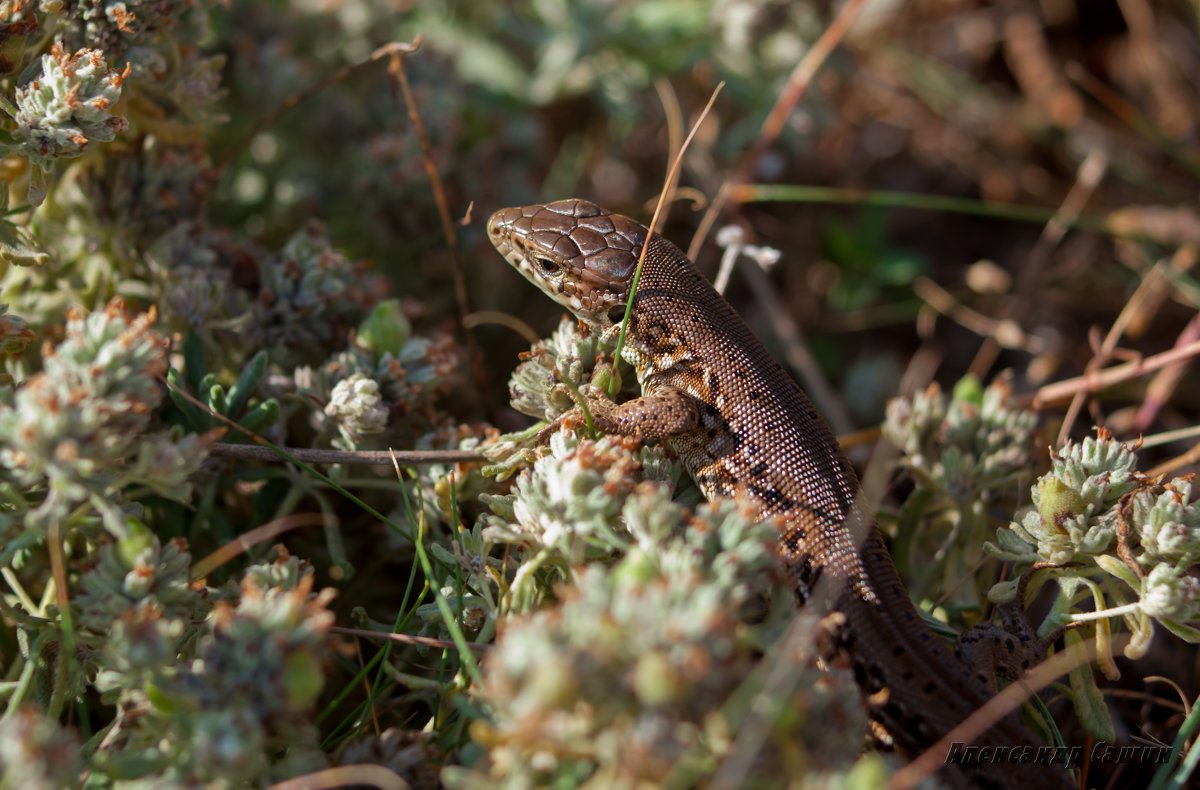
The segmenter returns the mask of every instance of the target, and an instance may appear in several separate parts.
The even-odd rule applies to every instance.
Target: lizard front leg
[[[671,387],[660,387],[649,393],[618,405],[601,398],[587,398],[587,405],[593,426],[603,433],[634,437],[649,441],[665,439],[693,429],[699,425],[700,417],[694,399],[682,391]],[[542,431],[547,437],[562,424],[576,425],[585,423],[584,410],[576,406]]]

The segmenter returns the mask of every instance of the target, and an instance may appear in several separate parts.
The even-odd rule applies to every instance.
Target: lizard
[[[872,727],[904,757],[915,758],[991,697],[989,690],[922,621],[872,520],[854,517],[859,485],[855,472],[811,402],[728,303],[697,271],[679,247],[635,221],[578,198],[498,210],[487,221],[487,235],[498,252],[526,278],[595,331],[616,333],[623,318],[639,254],[647,247],[621,357],[633,367],[643,394],[619,405],[595,397],[587,402],[593,425],[605,432],[660,442],[677,457],[707,499],[738,496],[749,499],[760,517],[783,522],[778,548],[796,595],[803,604],[822,575],[834,576],[835,608],[845,619],[835,638],[839,654],[846,655],[865,698]],[[1054,766],[1019,763],[996,765],[945,765],[936,778],[959,787],[1070,787],[1067,774]],[[992,727],[975,746],[1036,747],[1040,742],[1011,716]],[[866,532],[860,547],[850,532]]]

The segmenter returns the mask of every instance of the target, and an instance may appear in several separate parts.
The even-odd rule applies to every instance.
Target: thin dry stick
[[[227,149],[217,160],[218,169],[224,168],[246,149],[256,136],[276,122],[281,117],[305,101],[313,97],[334,84],[349,77],[353,72],[382,60],[397,53],[409,54],[418,50],[422,43],[422,37],[418,35],[410,43],[392,42],[374,51],[363,61],[341,67],[328,77],[315,83],[306,89],[285,98],[278,106],[259,118],[241,138]]]
[[[63,538],[59,521],[55,519],[50,523],[46,537],[56,600],[59,610],[64,648],[59,656],[60,664],[59,671],[66,673],[69,678],[76,660],[74,652],[74,624],[71,617],[68,580],[63,553]]]
[[[1162,445],[1193,438],[1200,437],[1200,425],[1195,425],[1184,428],[1162,432],[1143,437],[1141,444],[1141,449],[1147,449]]]
[[[669,80],[663,77],[658,77],[653,84],[663,107],[664,115],[666,121],[668,137],[668,152],[672,160],[677,156],[682,147],[683,131],[683,113],[676,94]]]
[[[1152,478],[1170,474],[1181,468],[1195,464],[1200,462],[1200,442],[1185,453],[1168,460],[1154,467],[1147,472],[1147,475]]]
[[[348,452],[328,450],[277,447],[264,437],[241,426],[233,420],[216,412],[184,390],[173,384],[166,377],[160,376],[158,380],[172,391],[229,428],[245,434],[258,445],[214,443],[210,447],[212,455],[289,463],[288,453],[301,463],[335,463],[369,465],[391,465],[390,451],[362,451]],[[486,460],[482,455],[468,451],[402,451],[398,454],[410,463],[435,463],[466,462]]]
[[[518,334],[532,345],[538,342],[542,337],[525,321],[507,312],[491,310],[481,310],[470,313],[464,320],[464,326],[469,329],[484,325],[497,325],[507,327]]]
[[[932,309],[972,332],[986,338],[1000,347],[1023,350],[1034,354],[1044,352],[1048,347],[1047,341],[1037,336],[1026,334],[1017,322],[1009,319],[995,319],[980,313],[958,301],[956,297],[930,278],[922,276],[913,281],[913,292]]]
[[[1085,375],[1092,374],[1102,366],[1111,360],[1118,343],[1130,321],[1139,313],[1141,304],[1157,287],[1157,281],[1163,276],[1161,262],[1153,267],[1142,280],[1133,295],[1126,303],[1107,333],[1105,338],[1085,367]],[[1057,438],[1056,447],[1064,444],[1087,397],[1084,391],[1074,394]]]
[[[1188,359],[1200,353],[1200,340],[1153,356],[1105,369],[1092,374],[1088,374],[1047,385],[1039,389],[1032,399],[1031,404],[1034,409],[1041,409],[1067,401],[1077,392],[1082,391],[1093,393],[1132,379],[1174,363]]]
[[[321,449],[281,447],[283,451],[301,462],[312,464],[376,465],[391,465],[392,453],[404,464],[429,464],[485,461],[484,455],[474,451],[455,450],[405,451],[344,451]],[[210,454],[214,456],[281,463],[287,463],[290,459],[283,457],[272,448],[258,445],[217,443],[210,448]]]
[[[762,126],[757,140],[741,158],[732,175],[723,182],[697,229],[687,251],[687,257],[694,261],[709,232],[724,208],[734,187],[747,181],[753,173],[759,159],[776,141],[797,104],[802,100],[817,72],[841,41],[864,4],[864,0],[848,0],[837,15],[797,65]]]
[[[1161,409],[1170,399],[1187,370],[1187,362],[1166,367],[1157,373],[1150,381],[1135,416],[1134,428],[1143,432],[1151,425]],[[1200,339],[1200,313],[1198,313],[1188,323],[1178,336],[1174,346],[1178,347]]]
[[[437,169],[427,131],[412,92],[405,68],[406,51],[394,51],[389,66],[389,73],[400,86],[409,117],[421,149],[423,166],[431,185],[450,259],[461,330],[465,340],[472,370],[477,386],[472,392],[474,397],[478,399],[481,392],[486,391],[488,376],[475,336],[466,327],[467,316],[471,313],[467,292],[458,257],[458,242],[455,224],[451,217],[442,181]]]
[[[353,786],[364,786],[378,788],[382,790],[411,790],[411,785],[389,768],[375,764],[356,764],[339,766],[310,773],[270,785],[267,790],[323,790]]]
[[[943,766],[953,743],[971,743],[996,723],[1021,706],[1024,701],[1059,678],[1079,667],[1096,659],[1098,652],[1095,638],[1081,643],[1080,648],[1058,652],[1033,668],[1020,680],[1009,685],[949,732],[917,758],[892,775],[887,790],[909,790]],[[1116,650],[1129,640],[1127,633],[1114,637],[1112,649]]]
[[[409,644],[414,644],[440,648],[456,649],[457,645],[453,641],[412,635],[402,633],[386,632],[343,627],[332,627],[331,631],[342,634],[369,639],[394,641]],[[478,652],[484,652],[492,648],[491,644],[467,642],[465,644],[471,649]]]
[[[192,580],[203,579],[217,568],[256,545],[262,543],[290,530],[310,526],[328,526],[334,523],[333,519],[321,513],[303,513],[286,516],[266,523],[235,538],[193,565],[189,575]]]

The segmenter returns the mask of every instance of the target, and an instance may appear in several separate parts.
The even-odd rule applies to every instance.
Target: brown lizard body
[[[838,591],[834,606],[846,619],[838,639],[867,698],[870,716],[892,739],[897,750],[910,757],[925,750],[989,699],[988,691],[922,622],[875,527],[864,522],[861,549],[851,534],[852,512],[860,488],[855,473],[809,400],[734,311],[673,244],[656,235],[650,239],[622,357],[635,367],[644,395],[615,407],[597,400],[590,403],[593,420],[605,432],[659,440],[677,455],[707,498],[745,496],[758,505],[762,517],[781,516],[787,526],[779,545],[799,597],[807,599],[819,577],[833,575]],[[610,332],[623,315],[636,262],[649,233],[643,225],[580,199],[500,210],[488,222],[489,238],[506,259],[539,287],[597,330]],[[1068,787],[1067,776],[1056,767],[1018,763],[970,768],[950,766],[937,775],[946,782],[981,787]],[[996,725],[974,745],[1017,747],[1038,742],[1011,717]]]

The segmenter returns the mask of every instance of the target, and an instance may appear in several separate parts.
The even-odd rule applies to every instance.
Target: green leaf
[[[925,258],[917,254],[904,251],[895,251],[884,255],[878,261],[875,268],[880,282],[892,286],[907,286],[917,277],[927,271],[928,265]]]
[[[1140,593],[1141,587],[1140,581],[1129,567],[1121,560],[1110,555],[1101,554],[1094,557],[1098,566],[1111,575],[1121,580],[1135,592]]]
[[[955,384],[952,395],[952,400],[969,402],[977,406],[982,405],[984,392],[982,384],[978,378],[972,374],[968,374],[964,376]]]
[[[257,405],[239,420],[239,424],[249,431],[259,433],[278,421],[280,414],[279,400],[272,398]]]
[[[1172,633],[1184,640],[1193,644],[1200,643],[1200,629],[1170,618],[1156,618],[1160,623]]]
[[[458,558],[446,548],[436,543],[431,543],[429,546],[430,552],[433,556],[433,558],[437,560],[442,564],[450,568],[454,568],[460,564]]]
[[[411,324],[402,312],[399,299],[388,299],[376,305],[366,319],[358,325],[358,343],[381,357],[385,352],[395,356],[399,355],[404,345],[412,334]]]
[[[241,372],[236,382],[228,393],[228,410],[221,413],[231,418],[236,419],[246,405],[250,397],[257,389],[265,372],[267,361],[267,352],[261,349],[250,361]]]
[[[206,390],[206,403],[215,413],[227,416],[227,408],[228,404],[224,387],[218,384],[214,384]]]
[[[203,391],[202,382],[205,378],[207,365],[202,342],[194,332],[188,332],[184,339],[183,345],[184,369],[186,373],[188,385],[193,393]]]
[[[1090,663],[1084,663],[1070,673],[1070,682],[1075,710],[1085,728],[1092,737],[1100,741],[1111,742],[1115,740],[1115,730],[1108,709],[1096,684]],[[1082,639],[1076,631],[1068,631],[1064,636],[1068,650],[1074,652],[1083,650]]]
[[[183,416],[188,425],[194,432],[201,433],[211,428],[211,418],[175,389],[186,391],[188,387],[184,384],[182,375],[172,367],[167,374],[168,381],[172,386],[168,388],[168,393],[173,403]]]

